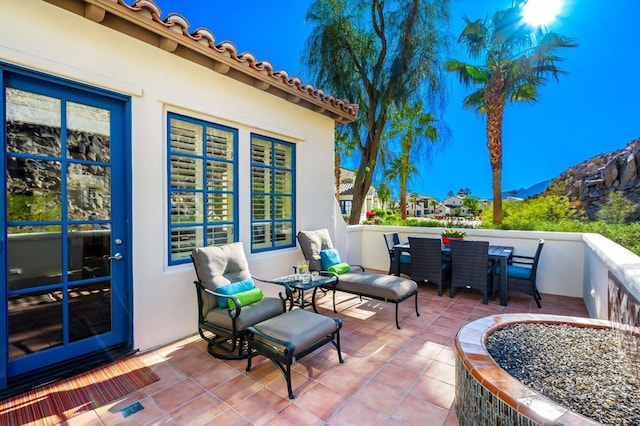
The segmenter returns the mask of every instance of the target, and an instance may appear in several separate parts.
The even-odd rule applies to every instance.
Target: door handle
[[[123,258],[122,254],[118,253],[115,253],[113,256],[105,255],[102,257],[106,260],[120,260]]]

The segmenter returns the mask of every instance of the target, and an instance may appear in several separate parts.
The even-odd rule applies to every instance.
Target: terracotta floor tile
[[[392,387],[380,382],[372,381],[359,388],[361,389],[355,393],[354,398],[371,408],[386,414],[390,414],[405,395],[406,391],[402,390],[398,387]]]
[[[353,394],[365,381],[369,380],[370,377],[364,376],[346,368],[335,370],[331,374],[320,379],[320,382],[344,394]]]
[[[198,383],[206,389],[212,389],[225,382],[241,374],[239,371],[222,363],[217,363],[191,376],[194,381]]]
[[[430,365],[433,360],[420,355],[410,351],[405,351],[401,350],[390,361],[390,365],[394,365],[403,369],[409,370],[415,373],[416,377],[422,374],[423,371]]]
[[[322,383],[318,383],[307,391],[307,392],[299,397],[297,397],[293,400],[294,404],[303,408],[322,420],[326,420],[341,406],[345,403],[348,398],[348,396],[328,387]]]
[[[424,376],[430,377],[455,386],[455,368],[453,365],[434,360],[424,372]]]
[[[404,392],[409,390],[420,376],[422,370],[418,371],[408,368],[403,368],[391,363],[384,366],[380,371],[380,372],[373,377],[373,381],[398,389]]]
[[[290,401],[274,393],[268,389],[264,388],[245,399],[239,402],[233,407],[239,414],[256,424],[262,424],[272,419],[281,411],[290,404]]]
[[[159,392],[151,396],[158,406],[164,410],[169,412],[191,400],[203,393],[204,389],[196,383],[190,379],[187,379]]]
[[[202,425],[212,418],[217,416],[229,408],[226,404],[219,399],[209,394],[203,394],[196,398],[174,410],[169,412],[169,415],[180,425]]]
[[[387,417],[383,414],[370,408],[361,402],[353,399],[344,406],[329,420],[328,424],[332,426],[338,426],[369,425],[383,425]]]
[[[211,390],[212,393],[229,405],[233,406],[240,401],[246,398],[250,395],[262,389],[264,385],[262,385],[246,375],[240,375],[223,383]]]
[[[300,407],[292,404],[288,406],[283,410],[274,418],[267,422],[266,425],[273,426],[289,426],[293,425],[300,426],[319,426],[324,423],[322,420]]]
[[[243,417],[238,413],[232,409],[229,409],[224,412],[206,423],[203,423],[203,426],[222,426],[220,425],[229,426],[251,426],[252,424],[249,420]]]
[[[187,357],[182,357],[170,360],[170,362],[186,374],[190,376],[200,371],[219,365],[218,361],[210,355],[194,348],[195,352],[191,351]]]
[[[165,361],[164,363],[151,366],[151,368],[160,378],[160,380],[153,383],[143,388],[143,389],[147,394],[152,395],[176,384],[186,379],[187,375],[176,367],[170,363]]]
[[[450,409],[453,403],[455,396],[455,389],[453,385],[441,381],[427,376],[422,376],[416,383],[411,391],[411,395],[416,398],[432,403],[441,407],[446,410]]]
[[[437,405],[414,397],[410,394],[398,407],[392,415],[392,418],[400,421],[404,424],[412,426],[438,426],[443,425],[447,418],[449,411]]]

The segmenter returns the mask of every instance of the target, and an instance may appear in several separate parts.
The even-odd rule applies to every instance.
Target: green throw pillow
[[[260,288],[255,288],[250,290],[234,294],[233,296],[237,298],[240,303],[240,306],[245,306],[255,302],[260,301],[263,297],[263,290]],[[231,310],[235,309],[235,304],[231,298],[228,298],[228,304]]]
[[[338,274],[342,274],[350,271],[351,268],[349,264],[345,263],[339,263],[334,265],[333,265],[328,268],[328,271],[331,272]]]

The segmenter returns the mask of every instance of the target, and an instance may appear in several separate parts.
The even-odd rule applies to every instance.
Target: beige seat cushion
[[[282,341],[293,344],[294,348],[294,355],[306,349],[323,338],[333,333],[337,330],[338,326],[334,319],[326,316],[301,309],[296,309],[274,317],[255,325],[254,328],[267,335]],[[270,341],[256,336],[255,338],[264,342],[272,346],[277,346]],[[283,351],[283,347],[279,347],[278,350]]]
[[[353,271],[339,275],[339,281],[335,289],[349,292],[353,292],[374,297],[393,301],[397,301],[403,298],[417,289],[417,285],[415,281],[392,275],[386,275],[374,273],[362,272]]]

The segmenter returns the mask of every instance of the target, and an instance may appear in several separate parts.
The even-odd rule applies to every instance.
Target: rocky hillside
[[[589,218],[594,218],[598,210],[606,201],[609,193],[617,191],[623,192],[628,200],[638,205],[635,213],[629,219],[633,221],[640,221],[640,138],[629,143],[624,149],[599,155],[570,168],[552,181],[544,194],[550,193],[568,196]]]

